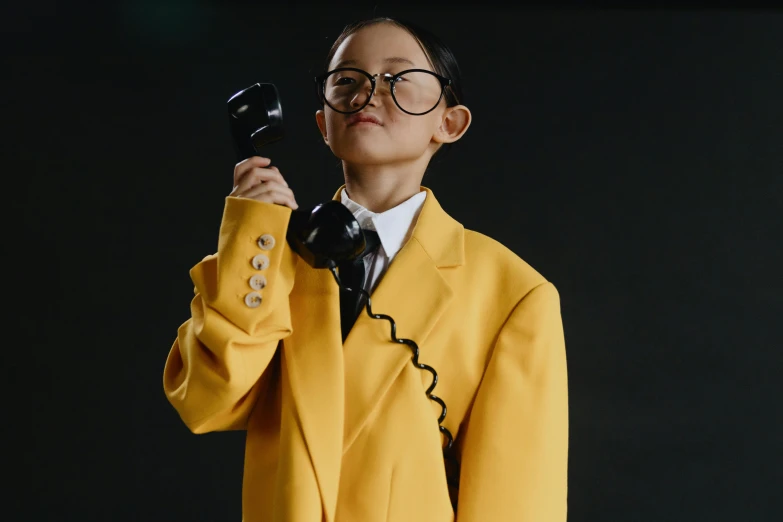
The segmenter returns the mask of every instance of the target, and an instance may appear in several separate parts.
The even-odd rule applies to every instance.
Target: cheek
[[[334,136],[338,129],[338,125],[336,119],[333,117],[327,117],[326,120],[326,124],[327,136]]]
[[[424,146],[429,143],[432,136],[437,128],[438,122],[432,118],[428,117],[430,115],[416,116],[409,115],[399,116],[392,118],[391,127],[394,131],[395,138],[408,143],[415,144],[420,144]]]

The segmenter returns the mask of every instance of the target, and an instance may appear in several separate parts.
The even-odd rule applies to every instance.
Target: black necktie
[[[340,287],[341,328],[343,341],[345,340],[366,301],[359,289],[363,288],[365,277],[364,257],[373,252],[380,246],[380,240],[378,234],[374,230],[363,229],[366,242],[365,250],[356,259],[338,264],[339,277],[343,285],[354,290],[349,292]]]

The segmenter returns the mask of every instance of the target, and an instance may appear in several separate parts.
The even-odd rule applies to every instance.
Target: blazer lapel
[[[372,313],[389,315],[396,324],[396,337],[413,340],[419,347],[420,361],[426,363],[429,350],[425,340],[453,298],[453,291],[441,274],[441,268],[458,266],[464,263],[463,238],[463,227],[444,212],[430,190],[423,187],[428,193],[410,239],[396,255],[371,297]],[[343,453],[349,449],[364,426],[369,416],[405,366],[411,363],[413,353],[409,345],[392,342],[390,321],[371,318],[363,308],[344,344],[345,400]]]

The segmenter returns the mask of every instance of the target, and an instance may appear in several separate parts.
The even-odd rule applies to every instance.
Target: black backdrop
[[[339,166],[318,135],[311,79],[344,23],[375,14],[408,17],[433,30],[452,46],[461,64],[474,123],[463,139],[424,179],[448,211],[466,226],[502,241],[556,284],[561,294],[569,364],[571,438],[569,485],[569,521],[772,521],[779,516],[781,414],[773,401],[781,365],[781,199],[783,195],[783,12],[755,10],[645,10],[500,8],[491,2],[394,8],[392,2],[316,7],[305,3],[271,9],[259,3],[145,1],[91,7],[41,2],[3,15],[5,205],[9,214],[4,252],[7,326],[5,367],[10,380],[4,431],[20,441],[6,446],[13,495],[7,508],[19,520],[239,520],[243,433],[190,434],[165,399],[161,384],[163,364],[178,327],[187,317],[193,289],[187,270],[215,248],[224,198],[230,192],[233,162],[224,102],[236,91],[260,80],[278,84],[288,136],[269,151],[304,206],[329,198],[342,181]]]

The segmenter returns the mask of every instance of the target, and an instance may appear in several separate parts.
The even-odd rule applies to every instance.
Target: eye
[[[345,77],[340,77],[342,78],[338,78],[335,82],[336,85],[347,85],[354,81],[354,79],[353,78]]]

